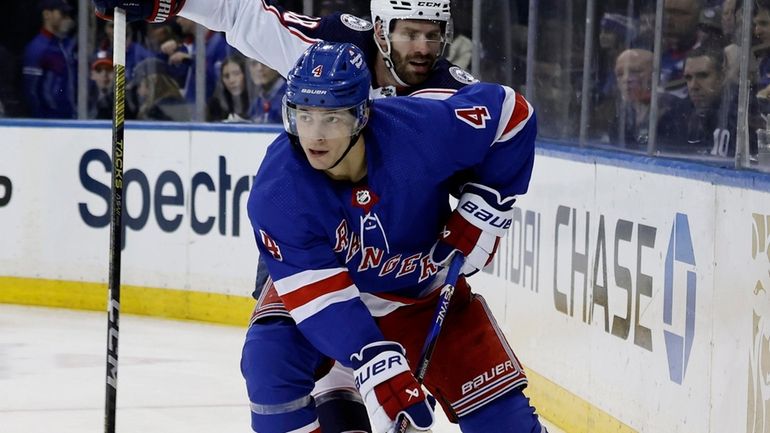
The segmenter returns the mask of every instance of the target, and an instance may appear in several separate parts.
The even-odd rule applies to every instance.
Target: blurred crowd
[[[770,111],[770,0],[752,0],[751,47],[741,48],[744,0],[663,0],[662,38],[659,59],[654,53],[656,10],[656,1],[609,0],[597,3],[594,34],[594,49],[590,59],[586,138],[591,143],[647,152],[651,134],[650,127],[655,127],[657,152],[721,157],[734,157],[737,135],[746,128],[737,128],[740,54],[748,49],[749,65],[749,141],[751,154],[756,154],[756,129],[766,127],[762,116]],[[570,16],[547,16],[537,22],[546,38],[538,41],[535,70],[534,100],[539,110],[541,136],[574,140],[579,134],[581,105],[583,94],[582,82],[585,68],[585,9]],[[657,59],[660,63],[657,88],[653,90],[654,64]],[[564,41],[565,22],[572,39]],[[653,97],[657,100],[657,110],[652,109]]]
[[[770,0],[663,0],[662,45],[659,55],[659,87],[653,91],[656,0],[597,0],[594,20],[586,20],[587,0],[543,0],[538,3],[537,16],[529,17],[529,0],[513,0],[509,2],[482,2],[478,58],[473,71],[481,80],[505,83],[526,94],[538,111],[541,137],[575,142],[582,131],[589,144],[646,151],[653,126],[656,130],[658,151],[730,157],[735,154],[737,122],[740,54],[749,50],[749,105],[752,154],[756,147],[754,130],[766,126],[761,115],[770,113]],[[127,119],[191,121],[196,99],[195,56],[205,55],[205,117],[207,121],[281,123],[280,103],[286,81],[276,72],[254,60],[248,59],[228,45],[222,33],[207,31],[204,47],[195,47],[196,24],[181,17],[163,24],[131,23],[127,37]],[[0,27],[0,117],[76,118],[77,58],[75,10],[69,0],[38,0],[36,9],[11,6],[8,19],[38,31],[25,34]],[[112,93],[112,24],[91,17],[89,24],[88,118],[111,119]],[[453,63],[470,70],[473,56],[471,1],[453,1],[454,40],[445,54]],[[369,19],[369,0],[314,0],[313,15],[322,16],[339,10]],[[743,1],[752,1],[751,47],[741,48]],[[587,123],[580,124],[584,75],[589,79]],[[293,11],[303,12],[304,0],[272,0]],[[585,52],[587,30],[594,50]],[[535,61],[528,70],[526,60]]]
[[[126,39],[127,119],[179,121],[191,121],[196,99],[195,55],[205,55],[205,83],[206,121],[281,123],[281,101],[286,82],[277,72],[254,60],[248,59],[227,44],[222,33],[207,31],[204,48],[195,47],[196,24],[178,16],[174,21],[160,24],[132,24],[128,26]],[[74,8],[67,0],[39,0],[37,11],[40,29],[16,53],[0,44],[0,116],[54,119],[77,119],[77,71],[78,55]],[[93,47],[88,60],[88,119],[112,119],[114,71],[112,58],[113,23],[94,19]]]
[[[281,101],[285,88],[285,80],[275,71],[255,60],[249,59],[227,44],[224,34],[206,30],[205,47],[195,47],[196,24],[182,17],[177,17],[169,22],[158,24],[133,23],[128,26],[126,39],[127,119],[178,121],[192,121],[196,98],[196,55],[205,55],[205,120],[228,122],[281,123]],[[71,0],[38,0],[34,13],[17,11],[17,16],[26,16],[26,21],[39,25],[37,34],[23,35],[0,32],[0,117],[25,117],[49,119],[77,119],[77,85],[78,59],[76,11]],[[87,25],[93,29],[89,59],[87,117],[91,119],[112,119],[114,73],[112,61],[113,27],[111,22],[93,19]],[[318,0],[315,15],[320,16],[339,11],[366,17],[368,13],[368,1],[342,0]],[[466,68],[470,62],[471,42],[462,35],[451,54]],[[302,12],[303,1],[290,0],[279,2],[291,10]],[[13,21],[14,9],[9,13]]]

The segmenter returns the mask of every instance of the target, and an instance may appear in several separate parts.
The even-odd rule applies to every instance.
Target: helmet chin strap
[[[387,48],[387,52],[383,50],[382,46],[377,39],[377,35],[376,32],[373,32],[373,38],[375,39],[375,43],[383,57],[384,62],[387,68],[399,86],[406,87],[410,86],[400,78],[397,73],[395,67],[394,63],[391,58],[390,54],[392,50],[391,42],[385,33],[385,30],[383,30],[383,35],[386,42]],[[384,23],[381,25],[385,25]]]
[[[326,169],[326,170],[330,170],[337,166],[348,154],[358,141],[359,138],[361,134],[360,132],[352,136],[349,144],[346,149],[337,161],[331,166]]]

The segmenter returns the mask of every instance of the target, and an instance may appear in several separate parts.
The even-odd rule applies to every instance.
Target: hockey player
[[[374,97],[396,95],[411,95],[443,99],[452,93],[445,89],[457,89],[477,81],[474,77],[441,57],[451,37],[449,0],[394,3],[389,0],[371,0],[372,23],[349,14],[337,13],[321,18],[304,16],[284,9],[265,0],[92,0],[99,15],[108,18],[115,6],[126,9],[128,19],[161,22],[178,14],[214,30],[226,32],[228,42],[244,54],[265,64],[285,77],[297,58],[313,43],[319,40],[347,42],[355,44],[363,51],[366,64],[373,71],[372,84]],[[336,368],[322,380],[314,394],[326,433],[335,433],[348,430],[368,430],[364,407],[355,405],[360,398],[346,389],[353,386],[350,375]],[[260,299],[252,321],[265,320],[278,312],[271,308],[271,300],[262,289],[272,285],[261,258],[253,296]],[[336,430],[329,423],[340,424]]]
[[[352,368],[376,432],[392,432],[399,413],[407,415],[414,431],[428,431],[433,423],[432,411],[411,370],[420,352],[444,277],[442,268],[457,250],[467,258],[462,272],[470,274],[488,263],[510,224],[515,196],[526,192],[533,164],[536,126],[533,110],[526,100],[507,87],[489,84],[470,85],[444,101],[414,98],[369,99],[370,76],[362,51],[351,44],[318,43],[310,47],[290,72],[284,106],[284,132],[270,146],[256,178],[247,205],[259,249],[275,282],[268,295],[274,311],[283,310],[285,318],[274,315],[249,327],[240,365],[246,381],[252,410],[252,428],[260,433],[321,432],[311,394],[315,379],[327,370],[331,359]],[[462,432],[538,433],[544,430],[522,390],[527,379],[481,297],[473,293],[461,277],[424,383],[450,418],[459,422]],[[461,170],[470,174],[470,181],[455,192],[449,179]],[[453,212],[449,206],[449,194],[459,192],[459,204]]]

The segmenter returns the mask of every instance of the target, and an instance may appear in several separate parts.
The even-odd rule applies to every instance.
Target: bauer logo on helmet
[[[300,90],[300,92],[306,94],[319,95],[323,95],[327,93],[327,90],[321,89],[308,89],[304,88]]]

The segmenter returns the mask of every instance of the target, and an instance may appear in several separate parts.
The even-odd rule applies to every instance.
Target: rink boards
[[[543,414],[569,432],[729,432],[770,433],[770,182],[766,175],[703,168],[696,165],[575,149],[541,142],[529,194],[519,200],[512,227],[492,267],[471,279],[475,288],[483,293],[503,326],[522,362],[530,369],[530,393]],[[257,256],[246,212],[247,194],[266,148],[279,129],[251,127],[130,124],[127,129],[125,162],[126,220],[123,255],[123,312],[244,325],[248,318]],[[108,254],[110,131],[106,123],[5,122],[0,127],[0,302],[105,309]]]

